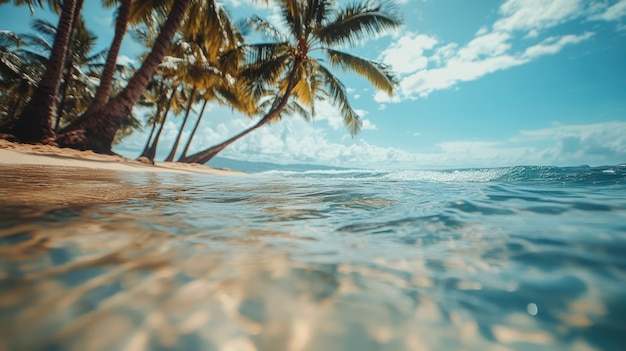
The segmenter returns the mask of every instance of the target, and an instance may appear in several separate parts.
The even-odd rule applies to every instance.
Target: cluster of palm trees
[[[182,135],[194,105],[202,105],[192,132],[177,160],[181,162],[205,163],[232,143],[262,126],[285,116],[297,114],[309,119],[315,115],[314,101],[327,100],[336,106],[351,134],[358,133],[362,121],[349,103],[345,87],[330,69],[348,70],[363,76],[376,88],[392,94],[396,84],[393,73],[383,64],[350,54],[344,50],[372,36],[400,27],[401,21],[390,2],[371,0],[339,6],[336,0],[277,0],[265,2],[280,9],[282,20],[277,26],[255,16],[237,26],[222,5],[214,0],[105,0],[103,6],[117,6],[114,38],[107,52],[91,54],[95,38],[86,28],[81,17],[83,0],[48,0],[49,5],[59,13],[58,26],[40,21],[34,22],[34,29],[44,35],[20,36],[0,30],[0,131],[22,142],[45,143],[110,154],[113,142],[141,126],[133,112],[136,106],[153,107],[147,122],[152,131],[141,155],[153,161],[168,114],[184,114],[182,125],[166,161],[174,161],[181,142]],[[187,154],[207,104],[213,100],[250,116],[258,118],[257,122],[228,140],[191,155]],[[134,27],[133,36],[148,48],[138,69],[130,69],[117,64],[118,53],[129,26]],[[264,39],[261,43],[248,44],[243,33],[252,29]],[[43,5],[43,0],[12,0],[16,4],[28,4],[32,11]],[[43,51],[46,55],[34,55]]]

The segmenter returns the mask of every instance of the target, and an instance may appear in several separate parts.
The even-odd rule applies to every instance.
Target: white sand
[[[136,172],[150,172],[192,174],[197,173],[219,175],[245,175],[245,173],[222,169],[218,169],[198,164],[188,164],[169,162],[157,163],[153,166],[134,160],[117,156],[96,154],[90,151],[81,151],[65,148],[60,148],[48,145],[35,145],[14,143],[0,139],[0,164],[10,164],[39,165],[69,167],[80,167],[84,168]]]

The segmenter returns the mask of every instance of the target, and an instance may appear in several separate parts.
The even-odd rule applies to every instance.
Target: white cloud
[[[461,82],[475,80],[487,74],[522,64],[528,61],[527,60],[508,55],[501,55],[474,61],[465,61],[455,57],[455,58],[448,61],[445,67],[423,70],[402,79],[400,86],[401,90],[402,99],[428,96],[432,91],[447,89]],[[385,100],[385,95],[377,94],[374,99],[380,102],[395,101],[393,100]]]
[[[428,59],[433,62],[436,66],[440,66],[456,55],[458,44],[456,43],[450,43],[436,49],[435,54]]]
[[[118,55],[117,60],[117,64],[127,66],[132,66],[137,64],[137,62],[136,60],[125,55]]]
[[[626,0],[621,0],[616,3],[606,8],[600,13],[590,16],[590,19],[595,20],[614,21],[626,16]]]
[[[362,122],[362,130],[376,130],[378,129],[376,125],[374,125],[371,121],[367,119],[363,119]]]
[[[427,153],[409,152],[397,148],[374,145],[362,139],[346,137],[338,141],[332,141],[323,126],[316,122],[308,123],[300,118],[288,118],[257,130],[228,147],[220,156],[252,161],[264,161],[280,163],[314,163],[349,167],[388,168],[442,168],[465,167],[494,167],[526,164],[531,165],[575,165],[586,164],[595,165],[623,163],[626,159],[626,121],[619,121],[580,125],[560,125],[543,129],[522,131],[505,139],[484,141],[468,140],[455,140],[441,141],[433,145],[434,150]],[[215,121],[207,116],[189,152],[195,152],[218,143],[240,132],[254,122],[242,116],[236,117],[231,116]],[[121,145],[115,147],[115,151],[131,157],[136,157],[144,146],[148,131],[131,136]],[[176,134],[180,118],[167,123],[159,152],[160,160],[166,156]],[[369,121],[364,119],[364,125],[369,125]],[[414,136],[421,135],[415,131]]]
[[[524,30],[543,29],[555,26],[573,18],[580,16],[584,10],[584,0],[507,0],[500,8],[501,18],[494,23],[493,29],[497,31],[513,31]]]
[[[492,32],[477,37],[472,40],[464,47],[459,50],[456,55],[460,60],[467,61],[473,61],[485,57],[490,57],[502,55],[506,53],[511,48],[511,44],[507,42],[512,38],[510,34],[502,32]]]
[[[589,32],[540,38],[541,31],[589,13],[592,7],[581,0],[507,0],[500,8],[501,17],[494,22],[490,31],[488,26],[480,27],[474,38],[464,45],[456,43],[441,43],[433,37],[414,33],[408,33],[396,39],[379,57],[384,62],[391,65],[400,75],[400,90],[391,98],[379,92],[373,97],[378,103],[398,102],[408,99],[424,98],[434,91],[457,88],[459,83],[476,80],[488,74],[524,64],[543,56],[557,54],[566,46],[576,44],[591,38],[595,33]],[[621,2],[604,9],[604,13],[621,13],[620,6]],[[520,43],[519,38],[526,39]]]
[[[591,32],[587,32],[583,34],[578,36],[574,35],[567,35],[560,37],[550,37],[541,42],[541,43],[527,48],[521,57],[528,59],[534,59],[540,56],[557,53],[561,51],[566,45],[579,43],[592,37],[595,34]]]
[[[533,131],[522,131],[513,141],[528,142],[542,140],[554,140],[553,144],[545,149],[542,154],[544,162],[576,165],[581,164],[612,164],[623,162],[626,157],[626,122],[615,121],[611,122],[582,125],[564,125]]]
[[[427,35],[408,32],[397,39],[386,49],[380,55],[378,59],[392,66],[395,71],[402,74],[415,72],[426,67],[428,63],[428,58],[424,55],[424,51],[432,49],[437,43],[436,39]]]
[[[326,101],[323,101],[315,103],[316,112],[315,121],[326,121],[330,127],[334,130],[339,130],[345,128],[343,123],[343,119],[340,112],[332,105]]]

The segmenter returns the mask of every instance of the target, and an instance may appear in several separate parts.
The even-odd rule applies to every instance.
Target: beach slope
[[[0,139],[0,164],[23,165],[35,165],[65,167],[77,167],[95,169],[101,169],[126,172],[149,172],[191,174],[234,175],[245,175],[245,173],[224,169],[219,169],[197,164],[189,164],[169,162],[157,162],[154,166],[131,159],[119,156],[98,154],[91,151],[83,151],[46,145],[35,145],[15,143]]]

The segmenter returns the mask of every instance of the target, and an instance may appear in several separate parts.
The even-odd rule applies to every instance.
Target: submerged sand
[[[148,172],[190,174],[235,175],[245,175],[245,173],[224,169],[219,169],[197,164],[189,164],[170,162],[157,162],[154,166],[131,159],[119,156],[98,154],[91,151],[82,151],[66,148],[61,148],[49,145],[36,145],[15,143],[0,139],[0,164],[21,165],[32,165],[66,167],[76,167],[127,172]]]

